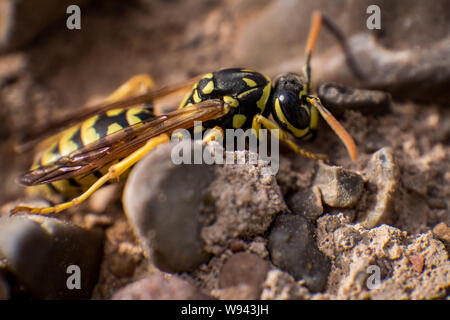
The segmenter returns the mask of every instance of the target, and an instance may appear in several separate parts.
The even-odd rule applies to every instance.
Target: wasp
[[[326,17],[314,11],[306,47],[306,61],[303,74],[287,73],[280,76],[273,84],[270,78],[260,73],[243,68],[222,69],[187,81],[179,85],[155,90],[152,79],[147,75],[136,75],[110,95],[103,104],[89,109],[76,117],[77,123],[45,140],[43,150],[38,155],[31,169],[19,178],[23,185],[37,187],[45,193],[58,193],[73,200],[52,206],[44,207],[17,206],[11,213],[26,211],[36,214],[47,214],[59,212],[84,201],[103,185],[126,174],[132,166],[158,145],[169,142],[171,134],[178,129],[193,129],[195,121],[201,121],[203,125],[200,130],[210,129],[203,139],[205,143],[215,139],[215,135],[226,129],[250,129],[258,137],[261,129],[265,128],[295,152],[311,159],[327,159],[327,155],[311,153],[301,148],[290,136],[298,140],[306,140],[315,137],[320,114],[342,141],[353,161],[357,160],[357,149],[352,138],[333,116],[311,92],[311,74],[310,61],[322,22],[338,35],[342,36]],[[157,116],[151,104],[155,99],[192,86],[177,110]],[[56,127],[67,126],[75,119],[67,118]]]

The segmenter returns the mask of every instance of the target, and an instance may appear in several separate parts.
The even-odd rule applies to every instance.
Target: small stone
[[[381,115],[389,112],[391,103],[391,98],[390,94],[382,91],[372,90],[368,90],[352,88],[338,84],[332,83],[326,83],[319,86],[318,95],[323,104],[327,106],[333,115],[338,117],[342,115],[346,110],[350,109],[359,111],[365,115]]]
[[[101,189],[95,192],[89,199],[89,207],[93,212],[97,213],[101,213],[105,212],[109,205],[120,198],[121,193],[121,189],[119,184],[111,184],[101,188]]]
[[[364,177],[368,183],[366,183],[368,191],[373,191],[376,195],[373,206],[367,209],[367,215],[360,218],[360,222],[365,228],[369,229],[379,225],[392,216],[394,200],[397,189],[399,177],[399,169],[395,159],[393,149],[389,147],[385,147],[373,154],[364,172]]]
[[[286,203],[293,213],[299,215],[303,215],[311,221],[315,221],[323,212],[322,200],[320,190],[317,186],[310,189],[299,190],[287,199]]]
[[[118,254],[113,256],[108,267],[111,272],[118,277],[131,277],[134,273],[135,268],[135,264],[131,256],[127,255]]]
[[[231,239],[229,247],[231,251],[236,252],[242,251],[245,250],[246,245],[245,244],[242,240],[236,238],[232,238],[234,239]]]
[[[305,280],[306,286],[313,292],[322,291],[325,287],[331,266],[329,259],[317,248],[313,234],[313,229],[307,219],[301,216],[293,215],[281,215],[276,218],[269,236],[269,242],[268,246],[272,262],[281,269],[289,273],[297,280]]]
[[[172,276],[160,274],[153,274],[126,286],[115,293],[112,299],[115,300],[201,300],[210,299],[212,298],[204,294],[197,288],[188,282],[176,276]]]
[[[420,273],[423,271],[424,267],[424,262],[425,260],[423,256],[412,255],[414,256],[409,256],[408,258],[412,265],[413,270],[419,273]]]
[[[360,197],[364,186],[363,178],[355,172],[339,167],[326,165],[321,162],[320,164],[314,180],[314,185],[318,187],[321,193],[323,202],[332,207],[336,207],[341,208],[346,207],[350,207],[356,204]]]
[[[171,159],[171,151],[174,144],[166,144],[157,148],[135,166],[127,182],[123,197],[123,204],[129,220],[148,256],[152,257],[152,262],[161,270],[168,272],[178,272],[191,271],[208,260],[209,255],[204,249],[204,245],[201,235],[201,229],[203,225],[202,207],[206,206],[209,199],[206,189],[215,178],[214,167],[206,164],[185,164],[175,165]],[[191,144],[190,140],[185,142]]]
[[[247,253],[238,253],[229,258],[224,265],[219,275],[219,288],[235,287],[244,284],[248,285],[252,289],[253,295],[253,299],[258,299],[262,289],[262,285],[265,280],[270,267],[266,261],[253,254]]]
[[[446,244],[450,244],[450,227],[448,227],[446,223],[442,222],[438,224],[433,228],[433,233],[441,240],[445,242]]]
[[[36,299],[88,299],[97,280],[103,248],[103,233],[99,230],[85,230],[75,225],[52,218],[28,215],[30,216],[13,216],[0,219],[0,256],[6,261],[8,270],[20,285],[24,287],[26,292]],[[73,265],[78,266],[81,273],[79,290],[70,290],[67,285],[70,276],[77,274],[73,271],[68,273],[68,267]]]

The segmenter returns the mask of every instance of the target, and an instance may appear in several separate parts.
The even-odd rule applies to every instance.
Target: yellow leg
[[[154,89],[154,83],[152,79],[149,75],[144,74],[140,74],[132,77],[123,84],[105,99],[105,103],[110,103],[124,99],[129,97],[138,95],[143,94],[149,91]]]
[[[18,206],[10,212],[13,214],[23,211],[27,211],[33,214],[47,214],[60,212],[68,208],[79,204],[86,200],[91,195],[102,186],[110,180],[117,179],[126,171],[141,159],[149,152],[157,146],[170,141],[168,134],[162,134],[162,135],[152,138],[142,147],[134,152],[118,163],[110,167],[108,173],[104,175],[93,184],[89,189],[79,196],[70,201],[49,207],[40,207]]]
[[[298,154],[311,159],[317,160],[321,159],[327,161],[328,161],[328,157],[323,154],[317,154],[309,152],[305,150],[300,147],[290,139],[287,133],[283,130],[274,122],[270,120],[259,114],[258,114],[253,117],[252,128],[253,132],[255,132],[257,137],[260,138],[260,130],[262,125],[269,130],[272,134],[274,136],[279,140],[285,142],[289,147],[291,149]],[[277,129],[279,133],[276,133],[275,129]]]

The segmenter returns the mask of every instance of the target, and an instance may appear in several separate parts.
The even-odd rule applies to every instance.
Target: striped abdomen
[[[80,149],[89,144],[128,127],[138,124],[147,119],[154,117],[152,108],[143,106],[129,109],[115,109],[100,113],[58,134],[57,138],[49,139],[54,141],[42,152],[37,156],[31,169],[50,164],[62,157],[68,155],[72,152]],[[56,181],[48,184],[32,187],[32,193],[36,191],[48,197],[55,193],[59,194],[67,198],[75,196],[85,191],[100,177],[107,172],[108,168],[115,162],[112,162],[96,171],[91,173],[86,176],[80,176],[68,179]]]

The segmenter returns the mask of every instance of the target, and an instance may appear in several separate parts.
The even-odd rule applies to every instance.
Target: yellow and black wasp
[[[296,139],[309,139],[315,136],[319,113],[341,139],[353,160],[357,160],[357,151],[353,139],[324,106],[316,96],[311,95],[311,79],[310,60],[322,21],[328,25],[332,31],[337,32],[335,27],[320,13],[314,12],[306,48],[306,61],[304,74],[288,73],[280,76],[272,86],[271,79],[257,72],[241,68],[225,69],[196,78],[178,86],[154,90],[151,78],[146,75],[139,75],[132,78],[110,95],[104,104],[90,109],[77,117],[60,122],[59,127],[78,121],[78,123],[44,141],[45,148],[38,155],[30,171],[20,176],[20,182],[25,185],[37,187],[45,193],[55,192],[67,198],[76,197],[67,202],[47,207],[17,206],[12,212],[26,211],[38,214],[47,214],[61,211],[82,202],[104,184],[121,176],[157,145],[170,141],[170,136],[176,129],[192,129],[195,121],[202,121],[203,125],[202,130],[212,129],[209,134],[205,135],[204,142],[213,141],[215,133],[228,129],[251,129],[258,136],[261,128],[266,128],[287,144],[295,152],[312,159],[326,159],[325,155],[311,153],[299,147],[288,135],[292,134]],[[150,103],[156,99],[183,88],[191,87],[193,83],[193,88],[186,96],[176,111],[156,116]],[[274,120],[268,119],[271,114]]]

